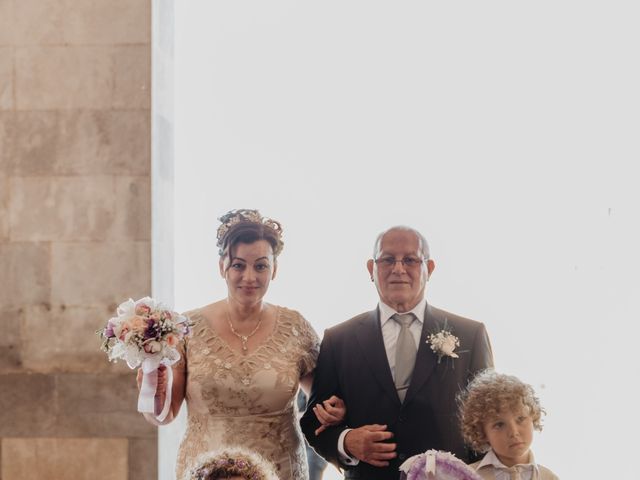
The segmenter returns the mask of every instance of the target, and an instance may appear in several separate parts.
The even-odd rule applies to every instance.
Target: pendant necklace
[[[255,328],[254,328],[252,332],[247,335],[243,335],[237,332],[232,325],[230,313],[227,308],[227,318],[230,329],[233,334],[241,340],[243,354],[246,354],[248,351],[247,341],[256,333],[260,326],[262,322],[262,315],[263,311],[261,310],[259,318]]]

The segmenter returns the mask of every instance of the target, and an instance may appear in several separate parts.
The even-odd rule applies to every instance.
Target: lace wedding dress
[[[259,348],[246,355],[231,349],[215,332],[198,309],[187,314],[194,323],[193,334],[185,343],[181,362],[177,367],[186,369],[186,397],[188,412],[187,428],[178,453],[177,464],[177,478],[182,480],[194,466],[196,459],[203,453],[234,446],[252,450],[266,458],[276,466],[278,475],[282,480],[299,480],[308,478],[304,441],[299,426],[295,401],[300,377],[314,370],[319,350],[319,340],[313,328],[298,312],[277,306],[277,319],[273,332]]]

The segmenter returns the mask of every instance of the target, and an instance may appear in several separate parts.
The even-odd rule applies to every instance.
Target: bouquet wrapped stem
[[[139,412],[144,413],[151,413],[155,415],[159,421],[163,421],[167,417],[171,404],[171,390],[173,379],[173,372],[171,366],[167,366],[165,370],[167,377],[167,386],[165,398],[161,412],[156,415],[157,410],[155,400],[158,384],[158,377],[159,365],[155,367],[154,362],[148,362],[144,360],[141,367],[143,374],[137,406]]]

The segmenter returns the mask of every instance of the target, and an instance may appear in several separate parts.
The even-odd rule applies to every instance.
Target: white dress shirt
[[[378,307],[383,340],[388,361],[392,376],[395,381],[395,367],[396,347],[399,334],[402,327],[398,322],[391,318],[395,314],[399,313],[391,307],[380,301]],[[424,313],[426,306],[426,300],[424,297],[411,311],[401,313],[413,313],[416,319],[411,324],[410,329],[416,344],[416,350],[418,350],[422,331]],[[340,461],[344,464],[353,466],[358,464],[359,460],[348,455],[344,447],[344,439],[346,435],[351,429],[345,429],[338,438],[338,449]]]
[[[476,468],[476,472],[482,469],[492,469],[495,475],[495,480],[511,480],[511,475],[510,468],[504,465],[497,457],[493,450],[490,450],[479,463]],[[521,480],[531,480],[539,477],[538,469],[531,451],[529,451],[528,463],[524,464],[519,464],[512,467],[518,469]],[[536,474],[534,478],[534,473]]]

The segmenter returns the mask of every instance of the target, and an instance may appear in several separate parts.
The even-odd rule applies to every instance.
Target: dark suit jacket
[[[346,478],[395,480],[399,478],[398,468],[402,462],[411,456],[433,448],[452,452],[465,461],[470,459],[463,443],[458,423],[456,397],[477,371],[493,366],[492,351],[484,325],[427,305],[412,381],[406,395],[405,402],[401,404],[394,385],[383,342],[378,309],[361,314],[326,331],[322,342],[309,404],[313,405],[335,394],[345,401],[348,415],[343,425],[329,428],[318,436],[313,433],[319,424],[312,410],[308,409],[301,421],[302,428],[309,443],[322,456],[340,468],[344,468]],[[363,462],[354,467],[344,467],[338,460],[337,441],[344,428],[356,428],[368,424],[385,424],[394,434],[393,442],[397,443],[397,458],[384,468],[375,467]],[[426,342],[428,335],[441,330],[446,323],[449,328],[460,340],[457,359],[443,357],[441,363]]]

